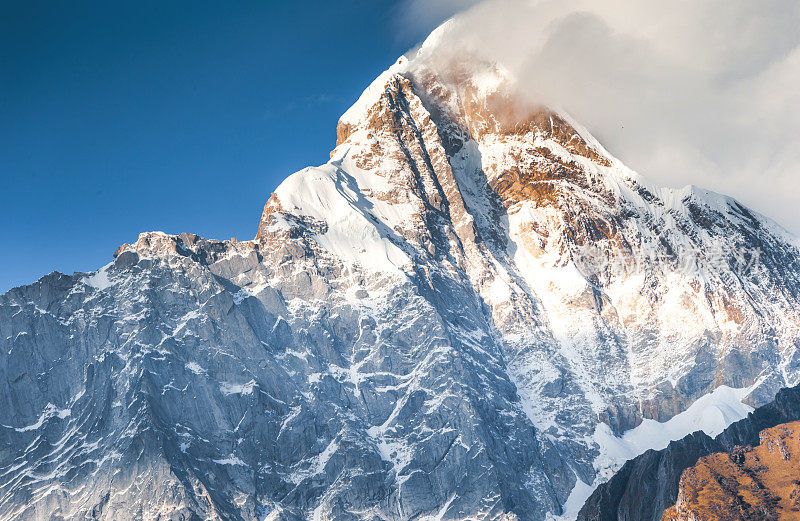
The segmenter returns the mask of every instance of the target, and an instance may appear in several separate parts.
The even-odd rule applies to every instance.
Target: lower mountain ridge
[[[446,24],[379,76],[338,122],[336,145],[327,163],[291,174],[267,200],[253,240],[238,242],[150,232],[119,248],[109,264],[91,273],[53,274],[0,296],[0,520],[156,519],[163,520],[519,520],[574,519],[585,499],[629,459],[700,429],[713,436],[800,379],[800,241],[781,227],[730,198],[694,187],[672,189],[656,186],[623,165],[568,114],[528,102],[504,67],[464,56],[442,63],[450,25]]]
[[[695,466],[685,470],[680,480],[677,504],[666,511],[662,520],[667,521],[774,521],[800,519],[800,422],[791,422],[761,431],[759,445],[754,447],[737,447],[730,453],[719,453],[704,457]]]
[[[800,386],[781,390],[772,402],[755,410],[744,419],[734,423],[713,439],[703,432],[696,432],[672,443],[660,451],[651,450],[625,463],[616,475],[597,488],[581,509],[577,519],[581,521],[660,521],[668,508],[674,513],[676,503],[681,503],[681,494],[691,494],[678,484],[683,482],[682,475],[704,458],[714,455],[715,460],[723,461],[730,454],[741,454],[744,447],[754,447],[771,435],[771,429],[784,425],[797,425],[800,415]],[[731,492],[739,482],[736,475],[725,476],[717,471],[718,476]],[[734,502],[727,502],[729,498],[721,500],[732,509],[724,511],[734,516]],[[796,461],[797,454],[786,452],[790,458],[783,463],[791,461],[797,469]],[[686,513],[694,506],[691,499],[682,512]],[[708,519],[728,519],[710,513]],[[796,470],[785,475],[798,479]],[[677,516],[663,519],[694,519]],[[798,439],[798,431],[793,429],[793,438]],[[786,469],[780,470],[776,465],[775,472],[782,472]],[[732,517],[729,519],[750,519]],[[712,470],[707,465],[704,470]],[[693,489],[699,485],[695,481]],[[756,517],[752,519],[771,519]],[[771,451],[771,445],[765,447]]]

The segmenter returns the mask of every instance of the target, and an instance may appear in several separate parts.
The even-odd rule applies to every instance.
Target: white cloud
[[[533,101],[563,108],[589,128],[618,157],[650,179],[671,186],[694,184],[734,196],[794,231],[800,233],[800,212],[796,211],[800,190],[800,2],[793,0],[619,0],[531,1],[487,0],[471,7],[469,0],[437,2],[408,1],[408,16],[428,22],[461,7],[468,7],[442,45],[441,54],[470,50],[489,59],[497,59],[517,75],[523,90]]]
[[[404,0],[397,8],[394,19],[395,31],[402,40],[414,41],[426,35],[443,22],[452,16],[480,3],[480,0]]]

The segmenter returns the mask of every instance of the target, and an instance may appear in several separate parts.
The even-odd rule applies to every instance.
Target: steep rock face
[[[91,276],[52,276],[4,295],[0,324],[21,332],[6,338],[14,344],[4,351],[4,459],[2,517],[12,519],[76,519],[91,515],[104,519],[149,518],[257,519],[278,509],[283,516],[335,518],[372,517],[405,519],[446,507],[501,518],[517,509],[540,513],[555,509],[569,482],[566,466],[548,440],[541,440],[517,406],[514,388],[490,352],[469,348],[449,334],[444,320],[417,287],[339,270],[292,241],[263,253],[256,243],[221,243],[186,235],[175,237],[149,233],[120,251],[115,262]],[[439,297],[463,303],[451,311],[463,325],[479,328],[483,318],[458,287]],[[528,478],[543,495],[534,497]]]
[[[6,519],[262,519],[543,519],[573,507],[579,494],[607,478],[621,461],[606,454],[597,432],[613,437],[647,419],[666,420],[721,385],[744,389],[750,403],[761,404],[779,387],[797,381],[798,241],[775,224],[723,196],[693,188],[670,190],[653,186],[623,166],[569,116],[524,101],[499,65],[469,62],[440,67],[429,62],[443,36],[437,33],[412,57],[402,59],[378,78],[339,122],[338,143],[327,164],[292,174],[268,200],[254,241],[210,241],[191,235],[142,234],[136,243],[120,247],[113,263],[91,274],[51,275],[0,297],[0,517]]]
[[[680,480],[677,503],[665,511],[662,519],[666,521],[701,521],[705,520],[740,521],[792,520],[800,518],[800,456],[800,422],[792,422],[764,430],[760,434],[759,445],[754,447],[737,447],[730,453],[719,453],[704,457],[694,466],[684,471]]]
[[[666,509],[677,503],[679,491],[679,481],[683,472],[692,467],[702,458],[715,453],[734,451],[736,447],[758,445],[760,438],[760,433],[775,426],[800,420],[800,386],[781,390],[776,396],[774,401],[753,411],[747,418],[732,424],[714,439],[702,432],[697,432],[669,444],[668,448],[658,451],[650,450],[626,463],[609,481],[599,486],[581,509],[578,517],[578,521],[659,521]]]

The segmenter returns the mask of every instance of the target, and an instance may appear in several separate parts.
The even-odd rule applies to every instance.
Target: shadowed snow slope
[[[118,249],[113,263],[92,274],[52,274],[0,297],[0,515],[3,519],[365,519],[544,519],[568,512],[627,458],[699,428],[714,433],[770,398],[778,388],[797,382],[800,314],[797,240],[772,222],[728,198],[699,189],[668,190],[649,183],[625,167],[565,113],[525,103],[504,67],[463,56],[450,62],[432,59],[447,35],[447,26],[379,77],[340,121],[330,162],[292,174],[268,200],[253,242],[211,241],[192,235],[145,234]]]

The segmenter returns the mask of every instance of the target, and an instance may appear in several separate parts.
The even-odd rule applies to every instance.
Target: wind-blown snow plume
[[[657,182],[672,186],[695,184],[733,195],[798,231],[800,220],[793,208],[800,183],[800,36],[800,4],[789,0],[769,0],[761,2],[709,0],[660,2],[655,0],[551,1],[486,0],[457,15],[436,55],[447,61],[468,49],[487,59],[499,61],[517,77],[520,88],[532,101],[562,108],[586,125],[605,145],[632,167]],[[408,17],[422,20],[474,4],[468,1],[436,3],[442,9],[423,8],[418,1],[408,3]]]

